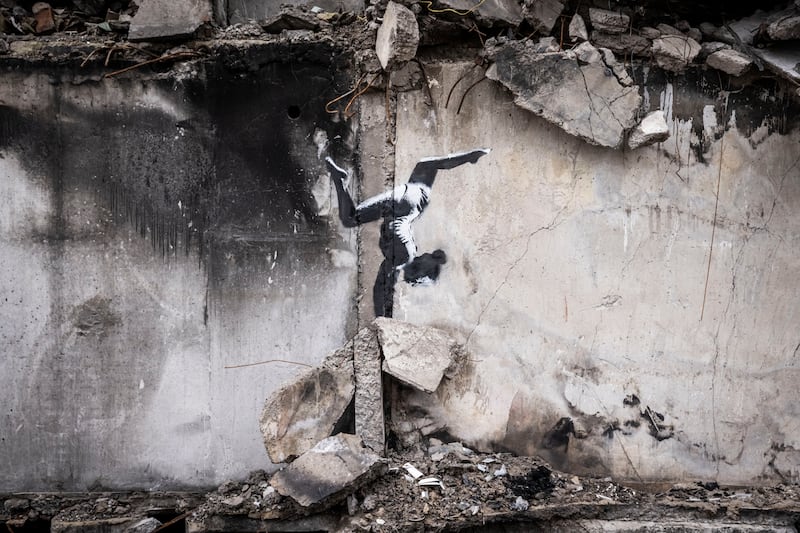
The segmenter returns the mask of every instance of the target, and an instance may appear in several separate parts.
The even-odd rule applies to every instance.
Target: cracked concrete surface
[[[450,258],[436,286],[419,288],[399,284],[394,313],[398,319],[447,329],[474,354],[466,374],[439,387],[431,411],[454,436],[481,449],[500,445],[517,452],[541,455],[560,468],[596,475],[614,475],[633,480],[711,479],[726,483],[797,480],[799,471],[792,461],[800,444],[800,425],[792,397],[797,370],[798,266],[800,223],[794,215],[800,207],[800,172],[796,152],[799,133],[772,134],[756,145],[737,129],[734,112],[723,138],[709,141],[699,162],[690,111],[694,97],[689,89],[649,83],[653,103],[664,111],[671,134],[667,141],[627,154],[589,145],[517,107],[506,92],[490,84],[477,85],[466,97],[461,113],[443,107],[448,92],[469,63],[426,68],[432,81],[433,109],[422,93],[404,93],[398,96],[397,174],[405,175],[419,157],[483,146],[494,149],[481,168],[468,166],[437,178],[431,205],[414,229],[420,251],[442,248]],[[575,431],[564,448],[546,448],[544,436],[563,416],[573,419]],[[704,314],[700,320],[711,242],[712,225],[716,225]],[[668,438],[658,439],[649,430],[653,424],[674,429]],[[629,394],[642,400],[638,408],[622,404]],[[565,388],[570,381],[580,386],[568,394]],[[718,178],[720,189],[716,217],[715,198]]]

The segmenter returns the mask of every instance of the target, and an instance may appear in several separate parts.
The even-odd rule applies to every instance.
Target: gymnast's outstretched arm
[[[338,166],[329,156],[326,159],[337,194],[340,220],[344,226],[350,228],[358,226],[365,223],[377,220],[382,216],[384,205],[392,200],[392,191],[379,195],[363,202],[356,207],[349,193],[344,186],[344,180],[348,177],[348,173],[343,168]]]

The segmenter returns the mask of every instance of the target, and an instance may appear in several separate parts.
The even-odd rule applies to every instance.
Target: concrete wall
[[[443,248],[450,257],[436,286],[414,287],[399,283],[394,318],[445,328],[465,342],[473,357],[464,376],[440,388],[434,401],[409,391],[409,400],[427,406],[451,435],[481,448],[506,448],[520,453],[540,454],[564,470],[638,480],[714,479],[727,483],[797,480],[800,473],[800,414],[796,400],[800,307],[800,136],[786,100],[772,87],[751,87],[738,94],[721,92],[706,79],[682,79],[677,87],[651,76],[644,94],[647,107],[664,109],[673,133],[667,142],[630,152],[593,147],[513,105],[511,97],[491,82],[480,83],[466,96],[460,115],[456,105],[472,79],[460,82],[447,109],[444,103],[452,86],[473,64],[428,65],[434,106],[429,107],[424,91],[402,93],[397,102],[396,180],[403,182],[418,158],[487,146],[494,151],[478,163],[439,174],[429,208],[413,228],[421,252]],[[718,182],[719,192],[713,250],[705,291]],[[364,242],[365,253],[377,250],[376,244]]]
[[[260,410],[270,390],[305,367],[283,362],[228,370],[228,366],[280,358],[311,366],[342,344],[352,329],[356,275],[356,237],[329,220],[330,187],[320,159],[328,141],[343,160],[353,137],[348,125],[332,121],[323,104],[345,89],[343,65],[327,50],[309,60],[286,63],[252,49],[247,59],[226,57],[174,75],[103,79],[86,70],[33,67],[6,70],[0,96],[0,362],[0,490],[79,490],[109,488],[173,488],[214,484],[269,465],[258,428]]]

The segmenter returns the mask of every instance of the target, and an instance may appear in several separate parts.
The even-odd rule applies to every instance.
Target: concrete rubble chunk
[[[266,33],[278,34],[285,30],[306,30],[317,31],[320,27],[320,20],[315,14],[304,12],[296,8],[288,8],[277,15],[272,17],[264,22],[262,27]]]
[[[605,64],[593,64],[581,65],[567,54],[551,54],[538,56],[529,52],[530,44],[525,41],[510,41],[494,49],[495,42],[487,43],[487,54],[494,62],[487,71],[486,76],[506,86],[515,96],[516,104],[551,122],[570,134],[585,140],[591,144],[615,148],[621,147],[627,130],[636,126],[636,116],[641,100],[637,86],[624,87],[614,75],[608,75]]]
[[[56,28],[52,9],[49,3],[42,2],[35,2],[31,8],[35,18],[35,30],[37,34],[44,34],[53,32]]]
[[[386,70],[392,70],[415,57],[419,41],[419,28],[414,13],[405,6],[389,1],[382,23],[377,32],[376,47],[376,52],[381,65]]]
[[[382,473],[385,466],[378,455],[364,449],[360,436],[345,434],[340,434],[324,439],[285,468],[274,474],[269,483],[281,495],[290,497],[304,507],[331,505],[343,500],[350,494]]]
[[[750,68],[753,63],[752,59],[748,56],[736,50],[730,49],[721,49],[709,55],[706,61],[707,65],[721,71],[733,76],[741,76]]]
[[[524,20],[524,16],[522,2],[515,0],[487,0],[477,2],[473,0],[440,0],[435,3],[437,9],[450,9],[473,16],[486,25],[495,26],[509,26],[516,27]]]
[[[710,40],[719,41],[728,44],[733,44],[735,41],[734,37],[728,29],[715,26],[713,24],[704,22],[699,25],[699,30],[706,39]]]
[[[524,17],[531,25],[537,31],[548,34],[552,31],[556,23],[564,8],[564,3],[559,0],[526,0],[524,4]]]
[[[701,48],[699,44],[695,40],[685,36],[671,35],[667,35],[653,41],[653,54],[659,67],[669,71],[679,73],[685,70],[688,66],[697,56],[700,52]]]
[[[192,36],[197,29],[212,20],[212,9],[210,0],[136,0],[139,8],[130,23],[128,39],[133,41],[181,39]]]
[[[702,32],[697,28],[693,27],[690,27],[685,33],[687,36],[693,39],[698,42],[701,42],[703,38]]]
[[[712,54],[721,50],[732,48],[728,44],[716,41],[706,41],[701,44],[701,51],[698,57],[701,58],[706,58]]]
[[[376,327],[370,326],[361,330],[353,339],[354,355],[355,391],[355,425],[356,433],[361,436],[366,447],[381,455],[385,454],[385,435],[381,354]]]
[[[595,8],[590,8],[589,11],[590,22],[594,30],[613,34],[618,33],[622,33],[628,30],[630,20],[629,16],[619,12]]]
[[[265,446],[271,460],[275,463],[289,461],[310,449],[318,442],[331,435],[336,425],[351,402],[354,394],[354,371],[352,359],[352,342],[343,348],[333,353],[319,366],[303,372],[291,381],[272,393],[265,403],[260,420],[260,427]]]
[[[625,86],[630,86],[634,83],[632,78],[623,64],[617,61],[612,51],[606,48],[600,48],[599,51],[602,55],[603,61],[608,68],[611,69],[613,73],[621,84]]]
[[[651,40],[657,38],[661,36],[661,32],[653,27],[646,26],[639,29],[639,35],[646,38]]]
[[[571,20],[568,29],[570,39],[572,42],[581,41],[588,41],[589,36],[585,22],[579,14],[575,14]]]
[[[571,50],[581,64],[592,64],[601,62],[603,59],[602,53],[589,42],[585,41]]]
[[[665,35],[677,35],[682,36],[684,32],[670,25],[664,23],[660,23],[656,25],[656,29],[660,32],[662,36]]]
[[[147,517],[149,518],[144,518],[125,528],[124,533],[151,533],[156,530],[163,525],[160,521],[152,517]]]
[[[779,41],[800,39],[800,13],[795,13],[792,15],[785,15],[770,23],[767,28],[767,35],[773,40]]]
[[[800,69],[796,68],[800,60],[800,51],[795,43],[785,42],[763,47],[753,46],[748,46],[737,48],[742,52],[752,56],[751,57],[760,70],[765,67],[780,76],[795,83],[800,83]],[[752,16],[737,21],[729,25],[730,30],[736,34],[737,40],[745,45],[752,45],[754,36],[758,35],[760,29],[766,21],[771,20],[775,21],[786,15],[787,10],[766,14],[760,11]]]
[[[443,331],[434,328],[418,326],[395,320],[380,317],[375,320],[379,340],[384,357],[383,370],[403,382],[419,390],[430,393],[435,392],[447,370],[456,362],[459,349],[455,340]]]
[[[607,48],[616,53],[623,54],[630,54],[640,56],[649,55],[651,50],[651,41],[643,36],[629,33],[613,34],[593,31],[591,37],[592,43],[597,47]]]
[[[634,129],[630,135],[628,143],[630,148],[632,149],[665,141],[669,138],[669,129],[663,111],[657,110],[648,114]]]
[[[538,40],[534,50],[538,53],[552,53],[561,52],[561,48],[557,40],[553,37],[543,37]]]

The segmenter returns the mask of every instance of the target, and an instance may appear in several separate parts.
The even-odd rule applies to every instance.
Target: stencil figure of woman
[[[416,164],[407,183],[355,205],[345,186],[348,173],[330,158],[326,159],[337,194],[340,220],[345,227],[351,228],[382,218],[379,245],[384,258],[373,287],[373,299],[375,316],[392,317],[394,288],[401,269],[404,273],[404,281],[413,284],[426,284],[434,282],[438,276],[442,264],[446,263],[446,254],[441,250],[418,255],[410,224],[420,216],[430,201],[431,189],[438,171],[452,169],[467,163],[475,163],[483,156],[489,153],[490,149],[476,149],[467,152],[450,154],[446,156],[424,158]]]

